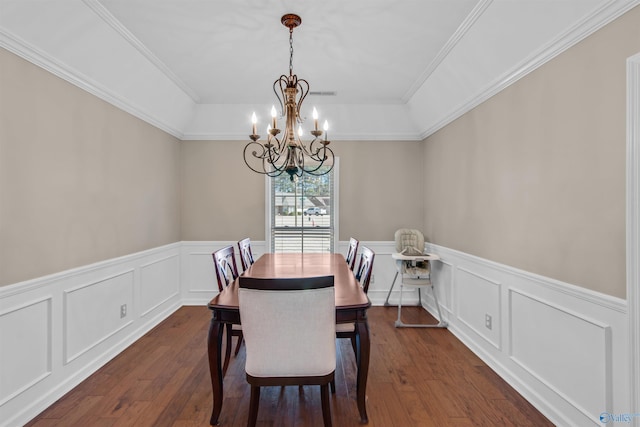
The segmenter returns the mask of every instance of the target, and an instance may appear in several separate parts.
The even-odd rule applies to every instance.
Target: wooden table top
[[[277,253],[268,253],[263,255],[249,268],[242,274],[245,276],[259,278],[289,278],[312,277],[334,275],[336,310],[359,308],[366,308],[370,306],[370,301],[346,263],[345,259],[341,254]],[[232,283],[208,303],[209,309],[238,309],[238,279]]]

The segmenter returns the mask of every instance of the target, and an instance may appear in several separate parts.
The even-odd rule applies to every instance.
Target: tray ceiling
[[[330,121],[334,139],[420,140],[639,3],[634,0],[425,0],[402,1],[378,0],[273,1],[243,0],[228,2],[209,0],[0,0],[0,45],[92,93],[182,139],[247,139],[252,110],[266,126],[269,107],[276,102],[272,89],[273,80],[289,71],[288,29],[279,22],[284,13],[296,13],[302,17],[302,25],[294,30],[293,72],[309,81],[313,93],[304,103],[307,110],[316,105],[322,116]]]

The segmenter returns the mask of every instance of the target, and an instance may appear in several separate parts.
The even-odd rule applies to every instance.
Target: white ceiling
[[[363,0],[234,0],[0,0],[0,45],[92,93],[182,139],[247,139],[253,110],[266,128],[269,107],[276,102],[271,85],[282,74],[288,74],[289,60],[288,29],[279,22],[284,13],[296,13],[302,17],[302,25],[294,30],[293,72],[310,82],[311,91],[336,92],[335,96],[310,95],[304,103],[308,110],[316,105],[322,116],[330,121],[333,139],[414,140],[422,139],[637,4],[640,0]]]

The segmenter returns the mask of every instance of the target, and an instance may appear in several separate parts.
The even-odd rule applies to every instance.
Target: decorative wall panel
[[[179,265],[180,261],[179,255],[176,254],[169,257],[153,261],[140,267],[140,306],[141,316],[145,316],[171,298],[179,295],[180,289],[180,269]]]
[[[6,402],[51,374],[51,363],[52,325],[51,298],[45,298],[17,307],[12,308],[0,314],[0,406]]]
[[[131,316],[126,314],[122,316],[122,306],[126,305],[125,313],[133,308],[134,270],[129,270],[117,275],[73,289],[64,291],[65,363],[68,363],[81,355],[111,336],[131,322]]]
[[[611,384],[611,350],[610,327],[548,302],[520,292],[512,291],[510,299],[511,325],[511,356],[514,361],[561,396],[571,402],[589,417],[595,420],[604,410],[610,410]]]

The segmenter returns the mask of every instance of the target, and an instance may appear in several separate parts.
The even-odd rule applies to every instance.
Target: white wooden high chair
[[[447,328],[447,323],[442,316],[435,288],[431,281],[430,261],[440,260],[437,254],[424,253],[424,236],[419,230],[411,229],[398,229],[395,234],[396,252],[392,256],[396,264],[396,272],[385,302],[385,306],[389,305],[389,298],[398,276],[400,275],[400,295],[398,305],[398,317],[395,323],[395,327],[406,327]],[[402,321],[401,312],[403,291],[406,285],[407,288],[415,288],[418,290],[419,304],[422,307],[421,288],[430,288],[434,298],[439,320],[438,324],[407,324]]]

